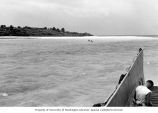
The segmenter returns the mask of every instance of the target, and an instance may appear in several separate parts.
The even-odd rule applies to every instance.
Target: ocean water
[[[0,106],[9,106],[14,107],[24,106],[36,107],[34,106],[57,107],[89,107],[96,103],[105,101],[115,88],[119,78],[122,73],[126,73],[126,68],[130,66],[140,47],[144,49],[144,67],[145,79],[152,79],[157,86],[158,80],[158,39],[150,37],[85,37],[81,38],[73,37],[60,38],[42,37],[31,38],[27,39],[23,37],[11,37],[10,39],[6,39],[9,37],[1,37],[4,39],[0,39]],[[88,41],[88,39],[93,40],[93,43]]]

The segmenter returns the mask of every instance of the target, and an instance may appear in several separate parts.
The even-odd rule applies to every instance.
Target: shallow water
[[[0,39],[0,105],[1,106],[58,106],[62,107],[66,106],[87,107],[91,106],[96,103],[105,101],[114,89],[118,81],[119,77],[122,73],[126,73],[126,68],[130,66],[133,60],[137,53],[138,48],[144,48],[144,66],[145,78],[154,80],[155,83],[158,83],[158,78],[157,74],[158,70],[158,39],[137,37],[118,37],[115,40],[111,38],[104,37],[100,38],[96,37],[89,37],[84,39],[79,38],[59,39],[58,38],[54,39],[47,38],[47,39],[42,38],[32,39],[18,39]],[[95,42],[92,43],[87,41],[87,39],[91,39]]]

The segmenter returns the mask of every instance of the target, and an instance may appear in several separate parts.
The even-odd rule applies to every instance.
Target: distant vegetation
[[[19,27],[15,27],[12,25],[8,26],[8,27],[5,25],[1,25],[0,28],[0,36],[93,36],[90,34],[85,32],[85,33],[70,32],[65,30],[65,28],[61,28],[61,29],[53,27],[51,28],[43,27],[45,28],[29,27],[27,26],[23,27],[17,26]]]

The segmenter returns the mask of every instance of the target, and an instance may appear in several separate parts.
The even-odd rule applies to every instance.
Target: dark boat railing
[[[125,76],[121,82],[118,86],[117,88],[108,99],[106,105],[104,106],[111,107],[119,107],[128,106],[132,106],[132,102],[134,94],[135,89],[138,85],[143,84],[144,84],[144,79],[143,62],[143,50],[141,49],[139,49],[139,53],[138,53],[136,58],[134,62],[130,68],[128,72]]]

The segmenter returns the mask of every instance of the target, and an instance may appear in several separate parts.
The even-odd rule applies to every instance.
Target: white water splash
[[[6,97],[9,95],[6,93],[0,93],[1,96]]]

